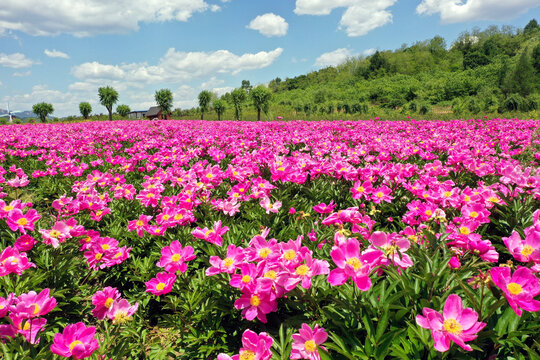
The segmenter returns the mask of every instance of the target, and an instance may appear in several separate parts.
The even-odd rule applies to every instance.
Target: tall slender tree
[[[236,120],[240,120],[242,113],[242,109],[247,97],[246,91],[241,88],[240,88],[233,90],[231,93],[231,100],[233,104],[235,111],[235,118]]]
[[[98,90],[98,94],[100,102],[104,107],[106,107],[109,113],[109,120],[112,120],[112,112],[113,106],[118,100],[118,92],[113,88],[109,86],[105,86],[107,87],[100,87]]]
[[[226,108],[225,101],[220,99],[214,101],[213,106],[214,110],[218,116],[218,121],[222,120],[221,119],[221,115],[225,112]]]
[[[202,90],[198,96],[199,103],[199,107],[201,114],[201,120],[205,119],[204,118],[204,113],[208,111],[210,103],[212,98],[212,94],[211,92],[207,90]]]
[[[261,110],[267,113],[269,108],[269,104],[272,96],[270,91],[266,86],[260,85],[250,91],[250,96],[254,106],[257,110],[257,118],[260,122]]]
[[[82,102],[79,104],[79,108],[80,112],[84,119],[88,119],[89,116],[92,111],[92,108],[90,103],[86,102]]]
[[[173,95],[170,89],[161,89],[155,92],[155,99],[156,103],[160,106],[162,113],[165,117],[165,118],[169,118],[168,116],[171,114],[172,110],[173,99]]]

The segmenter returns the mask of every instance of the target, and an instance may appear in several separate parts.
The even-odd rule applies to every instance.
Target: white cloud
[[[374,54],[377,50],[374,48],[370,48],[365,50],[362,52],[362,55],[366,57]]]
[[[373,0],[369,1],[361,0],[336,0],[332,1],[322,0],[296,0],[296,7],[294,12],[299,15],[327,15],[337,8],[345,7],[346,9],[340,21],[339,29],[344,29],[348,36],[361,36],[376,28],[384,25],[392,21],[392,15],[387,9],[395,4],[396,0]]]
[[[463,0],[459,1],[455,0],[424,0],[416,7],[416,13],[424,15],[431,15],[439,13],[443,23],[452,23],[481,20],[506,20],[515,17],[528,11],[529,9],[540,6],[540,0]]]
[[[72,34],[79,37],[107,33],[124,33],[138,30],[139,24],[143,22],[186,21],[195,13],[208,10],[217,11],[216,7],[210,5],[203,0],[116,0],[112,1],[94,0],[81,1],[77,0],[2,0],[2,8],[0,12],[0,32],[7,30],[17,30],[32,35],[57,35],[61,33]]]
[[[96,62],[83,63],[72,68],[72,74],[79,79],[88,80],[122,80],[137,83],[160,83],[165,82],[174,83],[217,74],[228,73],[235,75],[242,71],[264,68],[272,64],[281,54],[284,49],[278,48],[267,52],[263,51],[256,53],[247,53],[240,55],[236,55],[226,50],[220,50],[212,52],[178,52],[174,48],[170,48],[157,65],[149,65],[145,63],[139,63],[112,65],[101,64]]]
[[[335,66],[344,62],[348,58],[354,55],[350,49],[343,48],[339,48],[331,52],[324,53],[317,58],[315,62],[314,66],[318,67],[322,67]]]
[[[259,31],[263,35],[269,37],[277,36],[277,37],[286,35],[288,28],[288,24],[283,17],[271,13],[260,15],[253,19],[247,27],[247,28]]]
[[[31,75],[31,71],[29,70],[25,72],[16,72],[12,74],[12,76],[17,77],[26,77]]]
[[[223,95],[224,94],[233,90],[234,90],[234,87],[227,86],[225,87],[217,87],[212,89],[211,91],[217,95],[218,97]]]
[[[214,88],[224,83],[224,80],[220,79],[217,79],[216,77],[212,77],[207,81],[203,82],[201,85],[201,89],[206,90],[204,89]]]
[[[16,68],[22,68],[29,67],[38,62],[34,61],[25,57],[25,55],[21,53],[16,53],[10,54],[0,53],[0,65],[5,67]]]
[[[49,57],[56,58],[61,58],[68,59],[70,58],[69,55],[63,52],[59,51],[55,49],[51,50],[45,49],[44,52],[45,55]]]

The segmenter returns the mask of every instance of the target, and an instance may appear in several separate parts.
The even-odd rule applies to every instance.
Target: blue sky
[[[106,109],[98,103],[97,88],[108,85],[115,87],[119,93],[119,104],[127,104],[134,110],[145,109],[154,104],[154,91],[167,87],[174,92],[174,107],[188,108],[195,106],[198,93],[205,88],[220,94],[240,86],[242,79],[250,80],[252,84],[266,83],[276,77],[285,78],[307,73],[321,67],[338,64],[348,57],[369,54],[376,50],[393,49],[438,35],[444,37],[449,45],[464,31],[477,27],[483,29],[490,25],[509,25],[521,28],[532,18],[540,19],[540,0],[306,0],[84,0],[3,0],[0,15],[0,108],[6,109],[8,100],[12,109],[29,110],[33,104],[43,101],[54,104],[56,117],[78,114],[78,104],[83,101],[91,102],[94,113],[106,113]]]

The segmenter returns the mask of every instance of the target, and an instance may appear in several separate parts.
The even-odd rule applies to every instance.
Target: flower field
[[[307,359],[540,359],[540,172],[540,121],[509,119],[463,121],[255,122],[174,121],[20,125],[0,126],[0,348],[4,359],[216,359],[220,360]]]

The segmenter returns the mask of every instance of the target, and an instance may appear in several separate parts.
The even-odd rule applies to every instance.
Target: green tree
[[[82,102],[79,104],[79,108],[80,112],[84,119],[88,119],[89,116],[92,111],[92,108],[90,103],[86,102]]]
[[[271,99],[271,93],[269,89],[262,85],[258,86],[250,92],[250,96],[254,106],[257,110],[257,118],[259,122],[260,120],[261,110],[267,113],[269,108],[269,104]]]
[[[236,120],[240,120],[242,113],[242,108],[246,100],[247,96],[246,92],[244,89],[240,88],[236,89],[231,92],[231,100],[233,104],[235,111],[235,118]]]
[[[46,117],[54,112],[54,108],[53,108],[52,104],[42,102],[37,104],[33,105],[32,110],[35,114],[39,116],[42,122],[45,123],[46,121]]]
[[[534,32],[540,29],[540,27],[536,19],[533,19],[529,21],[529,22],[524,28],[524,33],[527,34]]]
[[[252,85],[251,85],[249,80],[242,80],[241,87],[244,90],[248,93],[253,89]]]
[[[99,99],[101,104],[106,107],[109,113],[109,120],[112,120],[112,112],[113,106],[118,100],[118,92],[113,88],[109,86],[105,86],[107,87],[101,87],[98,89],[98,93]]]
[[[217,113],[218,117],[218,121],[221,120],[221,115],[225,112],[226,108],[225,101],[220,99],[216,100],[215,100],[213,104],[214,111]]]
[[[517,93],[524,97],[528,96],[532,91],[534,87],[535,83],[535,76],[534,69],[529,59],[528,52],[526,48],[520,56],[518,61],[513,72],[508,79],[508,84],[507,84],[510,93]]]
[[[121,117],[125,118],[131,111],[130,107],[128,105],[122,104],[123,105],[118,105],[116,111]]]
[[[209,90],[204,90],[199,93],[198,97],[199,103],[199,107],[201,114],[201,120],[204,120],[204,113],[208,111],[210,103],[212,98],[212,94]]]
[[[162,113],[165,117],[165,118],[169,118],[170,115],[172,111],[173,97],[173,95],[170,89],[161,89],[155,92],[155,99],[156,103],[160,106]]]
[[[540,74],[540,44],[539,44],[533,49],[532,56],[532,64],[536,71],[536,72]]]

